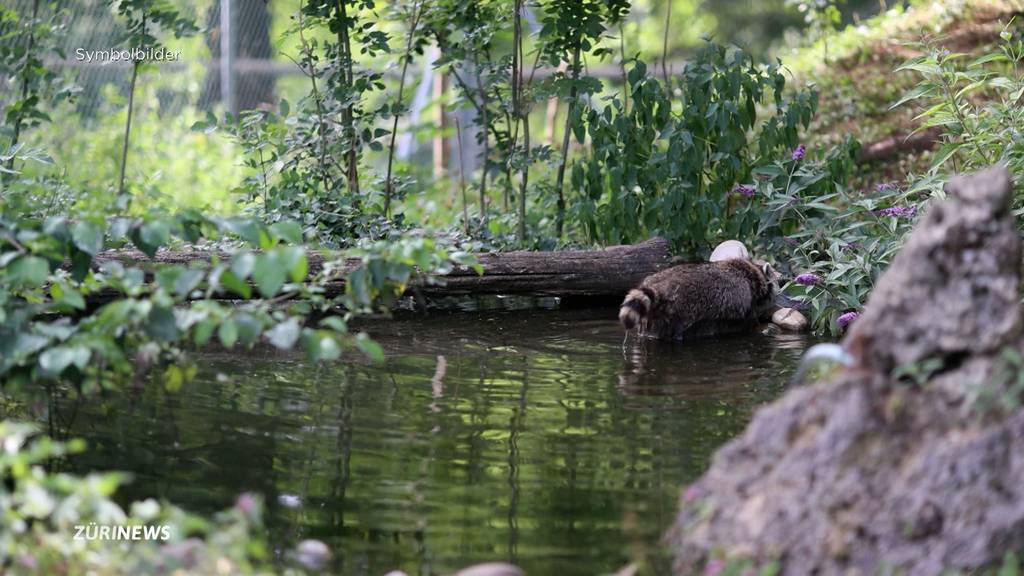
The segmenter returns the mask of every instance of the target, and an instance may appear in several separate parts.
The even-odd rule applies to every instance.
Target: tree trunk
[[[478,254],[477,258],[484,270],[481,276],[469,267],[458,266],[438,284],[415,284],[419,291],[428,296],[475,295],[538,295],[568,298],[579,297],[621,297],[644,278],[671,265],[667,240],[655,238],[639,244],[611,247],[599,250],[578,250],[551,252],[522,251]],[[208,262],[213,253],[206,251],[161,251],[152,260],[137,250],[114,250],[100,253],[92,263],[97,267],[105,262],[118,261],[128,265],[148,262],[185,265],[197,262]],[[337,278],[328,281],[324,287],[329,297],[344,292],[344,274],[360,265],[360,259],[350,259]],[[319,254],[309,254],[309,274],[315,276],[322,268],[324,260]],[[87,299],[95,304],[118,297],[112,292],[100,292]],[[231,253],[217,253],[221,262],[230,261]],[[232,292],[218,296],[225,299],[239,299]]]

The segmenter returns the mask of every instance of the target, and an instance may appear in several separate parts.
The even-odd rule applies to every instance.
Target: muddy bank
[[[675,572],[685,575],[735,559],[761,564],[777,560],[783,574],[873,574],[893,567],[907,574],[937,574],[945,569],[971,570],[1001,562],[1007,552],[1024,549],[1024,409],[1020,408],[1022,360],[1021,321],[1019,298],[1021,247],[1010,205],[1012,192],[1008,174],[1000,168],[950,182],[947,200],[932,206],[876,288],[864,313],[841,344],[854,364],[826,382],[795,389],[779,401],[759,411],[743,435],[718,451],[709,470],[683,493],[680,515],[668,538],[675,555]]]

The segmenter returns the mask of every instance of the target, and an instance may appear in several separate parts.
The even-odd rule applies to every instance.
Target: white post
[[[221,101],[227,111],[235,114],[235,102],[233,69],[232,30],[232,19],[231,0],[220,0],[220,61]]]

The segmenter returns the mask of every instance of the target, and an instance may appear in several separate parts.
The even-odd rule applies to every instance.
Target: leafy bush
[[[708,252],[715,243],[728,238],[748,239],[756,230],[759,214],[734,193],[735,184],[749,179],[753,168],[794,150],[798,143],[798,129],[809,124],[816,105],[816,94],[807,88],[785,95],[785,79],[778,64],[759,69],[744,51],[708,43],[686,67],[670,95],[658,80],[648,75],[644,64],[636,60],[628,74],[630,106],[615,97],[602,109],[591,107],[573,127],[578,141],[589,135],[592,152],[573,166],[572,185],[579,192],[573,215],[589,239],[607,243],[636,242],[657,234],[664,236],[681,252],[694,257]],[[758,108],[771,101],[773,113],[758,126]]]
[[[995,163],[1004,163],[1019,184],[1024,183],[1024,40],[1021,27],[1010,21],[999,35],[1002,41],[998,50],[966,62],[967,54],[953,53],[931,42],[916,44],[926,53],[903,63],[896,71],[914,71],[921,76],[920,82],[893,107],[912,102],[920,103],[928,108],[917,117],[920,122],[917,130],[936,128],[941,129],[943,145],[933,156],[930,172],[934,175],[949,164],[954,172],[970,172]]]
[[[70,221],[62,217],[15,221],[0,214],[0,383],[19,385],[51,381],[69,382],[85,393],[134,381],[137,386],[149,372],[158,373],[165,384],[176,389],[196,371],[185,353],[189,346],[204,346],[215,338],[228,349],[238,344],[250,347],[261,341],[285,350],[301,342],[312,361],[337,359],[343,346],[353,346],[377,359],[382,354],[365,334],[349,335],[346,322],[353,314],[384,309],[414,280],[448,270],[452,262],[474,264],[466,253],[449,253],[427,238],[411,238],[373,245],[349,255],[361,258],[356,268],[346,267],[346,253],[323,252],[324,264],[308,278],[310,252],[301,245],[303,234],[299,224],[285,220],[269,226],[249,219],[208,217],[188,210],[173,216],[111,219],[109,227],[101,220]],[[150,258],[174,239],[195,243],[202,238],[236,238],[252,249],[234,249],[226,262],[211,254],[209,264],[150,263],[136,255],[132,263],[93,260],[104,246],[131,244]],[[305,326],[303,319],[311,313],[332,313],[338,305],[347,307],[345,315],[327,315],[314,326]],[[345,293],[328,297],[324,284],[346,277]],[[231,294],[246,301],[237,306],[220,299]],[[89,307],[86,299],[99,297],[107,303]]]
[[[0,570],[9,575],[98,573],[107,575],[169,573],[179,570],[194,574],[249,574],[265,570],[272,557],[261,535],[262,504],[258,498],[243,494],[235,506],[208,520],[194,516],[172,505],[149,500],[131,503],[127,510],[111,499],[117,489],[128,478],[118,473],[95,473],[82,477],[47,471],[55,460],[81,452],[85,447],[81,440],[63,444],[41,435],[34,426],[10,421],[0,421]],[[75,538],[82,526],[94,532],[101,526],[143,526],[153,529],[166,527],[166,540],[124,540],[100,538]]]
[[[844,144],[829,151],[821,161],[800,146],[788,158],[752,169],[752,181],[737,186],[736,193],[750,217],[757,219],[754,244],[758,254],[769,255],[792,281],[783,287],[808,312],[815,332],[838,334],[847,322],[838,320],[844,313],[857,311],[866,300],[874,283],[898,250],[917,213],[917,203],[928,196],[933,182],[926,180],[904,189],[894,183],[888,183],[866,192],[851,191],[849,186],[859,145],[848,137]]]

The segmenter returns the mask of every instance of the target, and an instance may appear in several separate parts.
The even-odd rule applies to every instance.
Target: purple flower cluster
[[[795,277],[794,282],[801,285],[808,286],[818,285],[822,283],[822,279],[817,275],[813,273],[803,273]]]
[[[732,189],[733,194],[741,195],[747,197],[751,197],[755,194],[756,190],[753,186],[745,185],[741,184],[736,186]]]
[[[859,317],[859,313],[855,311],[850,311],[852,312],[847,312],[841,315],[837,318],[836,322],[839,327],[844,330]]]
[[[876,185],[876,192],[884,192],[898,189],[897,183],[893,181],[887,182],[880,183]]]
[[[888,208],[872,211],[876,216],[887,217],[885,216],[913,218],[917,214],[917,206],[894,206]]]
[[[799,162],[804,158],[806,150],[805,145],[799,144],[793,152],[791,157],[794,162]]]

